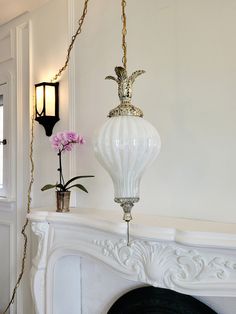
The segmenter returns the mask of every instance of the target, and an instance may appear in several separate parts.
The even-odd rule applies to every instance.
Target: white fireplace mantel
[[[55,264],[62,257],[71,255],[88,256],[105,264],[117,272],[121,277],[138,282],[164,288],[172,289],[181,293],[199,296],[236,296],[236,224],[227,224],[196,220],[178,219],[147,215],[135,213],[131,226],[131,246],[127,247],[125,238],[126,230],[126,225],[122,220],[121,211],[106,211],[87,209],[72,209],[70,213],[57,213],[52,210],[47,209],[43,210],[35,210],[28,216],[31,221],[32,230],[39,238],[37,254],[32,263],[31,280],[32,293],[34,298],[36,314],[52,314],[52,308],[53,280]]]

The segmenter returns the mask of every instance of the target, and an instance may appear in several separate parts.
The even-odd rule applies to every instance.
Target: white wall
[[[68,31],[68,9],[66,0],[52,0],[45,5],[31,13],[32,39],[32,66],[33,84],[45,81],[50,81],[54,75],[62,65],[66,56]],[[35,143],[34,147],[35,173],[35,183],[33,189],[33,206],[36,207],[55,205],[55,195],[53,191],[41,192],[41,188],[46,184],[50,183],[54,184],[58,179],[57,165],[58,159],[56,152],[51,147],[49,139],[45,134],[43,126],[35,122]],[[60,120],[55,126],[53,132],[61,131],[68,128],[68,103],[67,99],[68,95],[68,89],[67,71],[60,80],[60,92],[59,96],[60,106]],[[66,156],[64,167],[65,174],[68,170],[68,159]]]
[[[232,37],[236,22],[234,18],[236,9],[234,1],[195,0],[151,0],[147,1],[130,0],[127,8],[128,18],[128,67],[130,72],[137,69],[144,69],[148,72],[135,82],[133,103],[144,109],[145,118],[158,128],[162,141],[162,151],[155,163],[147,171],[143,178],[141,186],[141,200],[135,207],[135,211],[143,211],[163,215],[232,222],[236,222],[236,212],[233,207],[236,201],[235,186],[236,168],[235,164],[236,150],[234,143],[235,125],[234,120],[236,91],[234,82],[236,81],[235,60],[236,45]],[[75,110],[74,123],[87,140],[87,144],[77,150],[77,174],[94,174],[97,178],[84,181],[89,190],[89,195],[78,192],[78,206],[120,210],[118,205],[113,203],[113,188],[111,179],[94,158],[92,146],[93,133],[105,122],[108,111],[118,103],[117,90],[114,82],[104,80],[105,75],[113,74],[114,67],[121,64],[120,29],[120,3],[102,0],[89,3],[88,13],[82,33],[76,45],[75,54],[75,102],[77,106]],[[68,40],[67,1],[57,1],[53,0],[32,15],[33,62],[34,82],[50,79],[64,61]],[[34,191],[34,206],[54,205],[54,196],[52,192],[41,192],[40,188],[45,184],[57,180],[56,165],[57,159],[49,144],[42,127],[36,124],[36,179]],[[55,131],[69,128],[67,77],[67,71],[61,79],[61,120],[55,127]],[[81,14],[83,1],[73,1],[78,4],[79,10],[74,13],[78,18]]]
[[[128,23],[128,71],[143,69],[148,72],[135,82],[133,103],[140,106],[144,111],[145,117],[158,129],[162,139],[162,151],[156,162],[146,173],[142,181],[140,202],[133,211],[143,211],[164,215],[231,222],[236,222],[235,202],[236,172],[235,159],[236,155],[235,138],[236,128],[235,124],[236,74],[235,58],[236,48],[233,32],[236,26],[235,14],[236,10],[235,1],[227,0],[151,0],[147,1],[137,0],[130,0],[127,5]],[[120,30],[121,26],[119,1],[108,1],[103,0],[90,3],[87,21],[76,50],[78,121],[78,127],[87,138],[87,145],[78,152],[78,173],[93,173],[97,177],[88,182],[89,196],[80,194],[79,206],[120,210],[118,205],[113,203],[113,189],[111,180],[94,158],[91,141],[94,131],[104,123],[108,111],[118,104],[117,90],[114,82],[104,80],[105,75],[113,74],[114,67],[121,64]]]

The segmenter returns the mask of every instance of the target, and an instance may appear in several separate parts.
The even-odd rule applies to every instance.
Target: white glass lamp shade
[[[161,146],[161,142],[160,137],[157,131],[149,122],[142,118],[133,116],[118,116],[116,117],[109,118],[101,128],[96,137],[94,143],[95,154],[98,160],[101,164],[108,172],[113,180],[115,200],[128,198],[139,199],[139,186],[142,175],[147,166],[153,162],[159,153]]]

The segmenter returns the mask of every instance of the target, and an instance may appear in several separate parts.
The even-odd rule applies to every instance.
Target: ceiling
[[[33,10],[47,2],[49,0],[0,0],[0,25],[4,24],[25,12]]]

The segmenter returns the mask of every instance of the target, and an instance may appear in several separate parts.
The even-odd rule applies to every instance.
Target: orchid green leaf
[[[92,175],[86,175],[82,176],[78,176],[74,177],[68,181],[67,182],[64,186],[65,189],[69,189],[66,187],[72,182],[78,179],[86,178],[95,177]]]
[[[40,189],[42,190],[40,191],[43,191],[51,189],[57,187],[57,185],[48,184],[46,185]]]
[[[71,189],[72,187],[76,187],[87,193],[88,193],[87,189],[82,185],[80,184],[77,184],[73,185],[67,188],[67,190]]]

